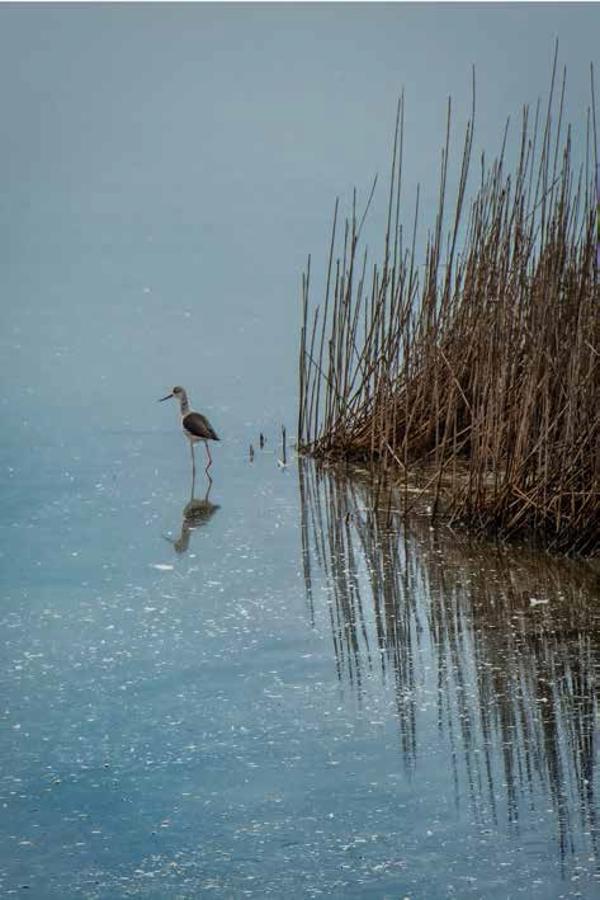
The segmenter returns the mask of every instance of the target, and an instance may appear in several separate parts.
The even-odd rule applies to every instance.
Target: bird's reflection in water
[[[171,543],[178,554],[183,554],[188,551],[192,531],[207,525],[220,506],[211,502],[209,498],[212,487],[212,479],[207,478],[207,489],[203,499],[194,497],[195,479],[192,477],[191,497],[183,509],[180,536],[176,539],[165,536],[167,540]]]
[[[468,801],[475,823],[504,824],[518,834],[527,825],[533,829],[542,809],[550,812],[563,866],[568,855],[584,851],[598,860],[599,840],[596,799],[598,776],[595,765],[599,715],[597,673],[600,669],[600,570],[590,563],[556,559],[521,548],[508,550],[452,532],[446,526],[433,529],[425,518],[405,520],[399,514],[400,499],[392,488],[317,471],[311,462],[299,460],[303,569],[310,622],[321,627],[329,620],[339,682],[351,685],[362,706],[371,703],[369,691],[390,689],[404,766],[414,772],[420,756],[431,754],[431,716],[449,767],[449,783],[457,807]],[[320,610],[314,598],[326,596],[327,605]]]

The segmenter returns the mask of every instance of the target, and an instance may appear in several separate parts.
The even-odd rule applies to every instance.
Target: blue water
[[[183,516],[190,497],[189,454],[177,427],[175,409],[151,408],[161,422],[145,433],[109,432],[37,446],[24,454],[9,445],[3,449],[2,582],[2,844],[0,894],[41,898],[214,897],[591,897],[598,895],[597,759],[599,634],[598,575],[589,564],[553,561],[522,551],[501,551],[418,521],[389,529],[367,485],[299,467],[288,446],[289,467],[281,468],[278,427],[266,422],[267,445],[260,451],[257,424],[214,447],[213,483],[207,500],[199,446],[196,520]],[[210,415],[219,431],[219,409]],[[257,452],[250,462],[249,439]]]
[[[332,209],[340,196],[340,219],[365,205],[375,173],[381,176],[364,234],[370,265],[381,262],[396,102],[404,88],[406,107],[401,218],[409,241],[419,186],[419,230],[434,226],[448,96],[453,94],[449,187],[457,186],[474,62],[477,90],[474,160],[498,153],[507,115],[512,117],[506,160],[519,153],[520,108],[546,98],[556,35],[560,37],[559,69],[569,66],[564,122],[572,122],[572,158],[584,161],[590,78],[600,20],[597,5],[496,4],[484,14],[457,4],[0,4],[1,171],[0,504],[0,896],[24,895],[39,900],[226,897],[449,898],[598,897],[599,568],[488,546],[415,518],[406,525],[381,513],[383,495],[363,480],[298,467],[291,446],[295,429],[301,273],[311,252],[311,302],[323,302]],[[208,497],[201,461],[192,504],[189,456],[173,406],[155,401],[180,382],[220,434]],[[288,467],[279,466],[281,423],[288,427]]]

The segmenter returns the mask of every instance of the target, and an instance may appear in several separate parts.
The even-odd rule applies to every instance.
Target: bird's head
[[[176,386],[172,389],[171,393],[162,398],[160,398],[159,402],[169,399],[173,397],[178,399],[185,394],[184,388],[180,386]]]

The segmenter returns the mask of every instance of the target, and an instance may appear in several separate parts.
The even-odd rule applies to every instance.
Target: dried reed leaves
[[[303,279],[298,443],[301,450],[321,459],[378,460],[407,479],[415,467],[434,468],[428,483],[434,495],[433,516],[442,506],[455,519],[504,538],[532,535],[551,550],[592,555],[600,551],[600,288],[596,258],[594,175],[597,164],[595,114],[588,113],[586,162],[576,171],[572,158],[571,128],[563,125],[565,76],[556,92],[556,55],[545,119],[523,108],[518,158],[509,173],[505,162],[508,126],[499,156],[490,166],[482,158],[480,184],[465,216],[467,181],[472,162],[474,106],[467,128],[450,231],[445,238],[451,111],[449,103],[436,220],[427,241],[424,267],[417,267],[418,191],[410,246],[406,248],[400,221],[405,98],[398,105],[382,263],[371,267],[359,241],[367,209],[359,220],[355,199],[339,245],[339,210],[336,202],[323,306],[310,310],[310,263]]]

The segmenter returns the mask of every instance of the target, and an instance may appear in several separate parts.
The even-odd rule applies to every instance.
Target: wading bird
[[[160,399],[159,403],[174,397],[179,400],[182,430],[189,440],[191,450],[193,478],[195,478],[195,465],[194,444],[202,440],[205,444],[208,460],[205,472],[210,479],[208,471],[213,462],[208,445],[209,440],[220,440],[207,418],[203,414],[189,410],[189,403],[185,389],[180,386],[175,386],[170,394]]]

